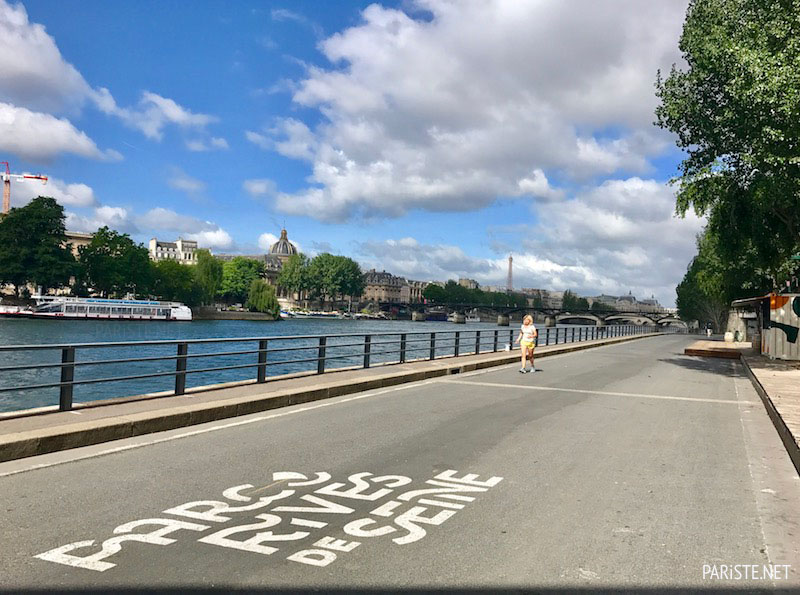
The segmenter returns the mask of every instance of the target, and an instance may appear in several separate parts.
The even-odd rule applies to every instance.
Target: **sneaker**
[[[519,373],[523,374],[528,373],[527,369],[519,369]]]

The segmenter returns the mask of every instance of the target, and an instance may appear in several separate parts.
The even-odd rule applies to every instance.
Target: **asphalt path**
[[[800,481],[740,363],[682,356],[686,336],[663,336],[540,359],[537,373],[519,374],[515,365],[395,387],[0,465],[0,590],[12,591],[214,588],[361,590],[624,588],[676,589],[734,587],[763,589],[800,588]],[[727,581],[712,573],[734,565],[749,573],[773,570],[777,579]]]

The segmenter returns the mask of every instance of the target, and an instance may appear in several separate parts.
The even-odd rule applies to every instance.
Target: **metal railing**
[[[24,360],[22,364],[0,366],[0,393],[19,393],[23,398],[38,391],[57,390],[59,410],[72,410],[76,387],[109,383],[128,383],[146,380],[151,383],[146,387],[137,383],[130,394],[144,394],[158,390],[177,395],[185,394],[188,377],[208,378],[212,384],[248,378],[226,377],[231,371],[254,369],[256,383],[266,383],[270,376],[313,371],[320,375],[331,369],[358,368],[494,352],[511,349],[518,329],[484,329],[451,331],[254,337],[95,343],[0,346],[0,360],[5,361]],[[543,346],[657,332],[684,332],[673,327],[633,326],[614,325],[602,327],[542,328],[539,333],[538,345]],[[34,383],[13,385],[13,378],[21,374],[34,373]],[[83,371],[101,368],[107,373],[84,378]],[[198,365],[210,358],[217,358],[215,366]],[[159,364],[160,368],[150,371],[147,366]],[[162,380],[173,377],[166,386]],[[226,346],[236,344],[233,350]]]

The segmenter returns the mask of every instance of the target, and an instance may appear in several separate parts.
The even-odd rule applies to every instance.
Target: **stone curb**
[[[268,410],[444,376],[515,363],[521,359],[516,351],[508,355],[501,355],[477,362],[458,362],[456,358],[435,362],[425,361],[427,369],[416,371],[389,372],[361,381],[331,382],[305,387],[301,390],[285,389],[264,394],[230,398],[216,402],[177,406],[170,409],[124,415],[114,418],[58,426],[0,436],[0,462],[7,461],[184,427],[261,412]],[[567,353],[661,335],[658,332],[589,342],[571,343],[537,354],[537,358]],[[325,375],[329,378],[336,372],[331,372]]]
[[[800,473],[800,449],[790,429],[788,428],[769,395],[750,367],[746,357],[743,354],[740,358],[746,373],[763,403],[767,412],[775,427],[799,475]]]

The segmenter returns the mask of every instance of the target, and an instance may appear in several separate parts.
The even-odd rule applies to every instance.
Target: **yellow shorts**
[[[521,341],[521,347],[524,348],[533,349],[535,346],[535,342],[531,341],[532,342],[526,341]]]

